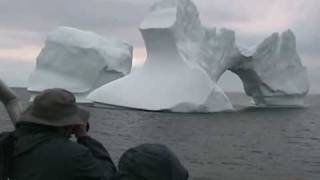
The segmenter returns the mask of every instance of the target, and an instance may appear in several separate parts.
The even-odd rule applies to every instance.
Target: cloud
[[[125,39],[139,47],[143,46],[143,41],[139,32],[138,27],[154,1],[138,0],[67,0],[56,0],[52,1],[48,0],[2,0],[0,3],[0,30],[8,32],[17,32],[16,39],[22,39],[17,44],[25,42],[27,44],[40,44],[45,38],[47,33],[58,26],[72,26],[81,29],[93,31],[105,36],[117,36],[122,39]],[[239,41],[249,44],[253,44],[257,43],[274,31],[283,31],[291,27],[297,34],[301,38],[310,40],[310,31],[315,28],[319,33],[319,23],[313,23],[319,16],[318,9],[320,8],[318,0],[311,0],[302,2],[301,0],[245,0],[241,1],[237,0],[193,0],[198,5],[202,21],[208,26],[227,27],[234,29],[237,33]],[[8,34],[0,32],[0,37],[6,37]],[[8,46],[12,46],[12,43],[4,43]],[[309,27],[308,29],[302,27]],[[2,42],[0,45],[4,46]]]
[[[40,52],[40,48],[36,46],[35,47],[31,46],[25,46],[25,47],[6,49],[0,49],[0,60],[17,59],[15,60],[26,61],[35,62],[36,57]]]
[[[142,14],[141,5],[132,2],[91,0],[90,1],[84,0],[57,0],[53,1],[47,0],[5,0],[0,2],[0,11],[3,16],[0,17],[2,28],[4,24],[6,28],[10,27],[15,28],[21,28],[29,30],[45,31],[52,28],[52,25],[64,25],[66,24],[90,28],[103,29],[107,27],[119,27],[131,25],[134,25],[137,15]],[[140,11],[135,11],[135,9],[140,9]]]
[[[25,41],[25,43],[29,43],[38,44],[45,39],[46,34],[54,29],[58,26],[70,26],[86,30],[90,30],[106,36],[113,36],[115,35],[141,45],[141,39],[136,38],[138,35],[137,27],[148,10],[148,6],[143,3],[136,3],[132,1],[124,1],[82,0],[56,0],[52,1],[48,0],[2,0],[0,3],[0,28],[2,31],[0,34],[1,37],[11,36],[12,32],[16,32],[16,37]],[[29,38],[24,36],[23,33],[30,34],[37,34],[38,38],[31,38],[31,43]]]

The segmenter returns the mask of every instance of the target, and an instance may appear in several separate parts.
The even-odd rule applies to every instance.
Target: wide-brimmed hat
[[[88,121],[89,117],[89,112],[85,110],[78,107],[76,103],[76,100],[73,94],[67,90],[55,88],[56,89],[49,89],[44,91],[37,96],[35,98],[32,104],[23,112],[19,122],[28,122],[45,125],[60,127],[60,126],[79,125],[84,124]]]

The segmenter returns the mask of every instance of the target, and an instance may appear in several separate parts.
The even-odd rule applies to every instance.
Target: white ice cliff
[[[48,35],[45,46],[37,58],[36,68],[29,78],[29,83],[28,90],[34,94],[48,88],[63,88],[73,92],[76,96],[78,102],[89,102],[86,97],[93,90],[102,86],[103,85],[126,75],[130,72],[132,61],[132,52],[133,48],[128,44],[119,40],[109,38],[105,38],[91,32],[83,31],[68,27],[60,27]]]
[[[150,12],[141,25],[140,30],[144,39],[147,51],[147,60],[145,65],[140,69],[118,80],[109,83],[95,90],[89,95],[89,99],[98,103],[141,109],[148,110],[167,110],[175,112],[215,112],[232,110],[233,108],[228,98],[224,93],[217,85],[215,80],[224,70],[218,68],[228,69],[228,67],[213,65],[210,67],[206,64],[209,59],[224,61],[223,54],[220,50],[228,52],[233,48],[232,40],[232,32],[225,31],[208,39],[208,35],[217,33],[213,30],[210,30],[203,27],[200,21],[198,12],[194,4],[189,0],[164,0],[156,3],[152,8]],[[212,39],[223,39],[224,36],[231,37],[229,41],[221,40],[224,44],[215,43]],[[214,44],[213,47],[207,47],[210,42]],[[212,49],[219,51],[215,54]],[[214,57],[208,57],[208,53]],[[214,72],[209,70],[214,68]]]
[[[279,35],[279,33],[275,33],[265,40],[259,45],[254,53],[248,53],[246,57],[240,63],[233,66],[231,70],[239,76],[243,82],[246,94],[252,97],[257,106],[266,107],[291,107],[304,106],[304,98],[308,92],[309,88],[309,83],[306,69],[302,64],[296,48],[296,40],[293,32],[289,30]],[[253,54],[251,57],[249,54]]]
[[[202,58],[196,59],[201,66],[210,76],[214,82],[218,81],[224,72],[225,72],[229,69],[245,59],[236,45],[235,35],[234,31],[227,29],[216,30],[215,28],[211,29],[205,27],[206,33],[204,40],[201,44],[201,49],[200,53]]]

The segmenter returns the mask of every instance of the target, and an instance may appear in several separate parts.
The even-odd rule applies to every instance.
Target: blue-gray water
[[[196,180],[293,180],[320,180],[320,95],[313,95],[306,98],[310,108],[302,109],[250,109],[229,113],[205,114],[184,114],[149,112],[130,110],[117,110],[87,107],[91,112],[91,134],[103,143],[109,151],[115,162],[117,162],[121,154],[130,147],[143,143],[162,143],[167,145],[174,151],[189,170],[192,178]],[[0,130],[8,130],[12,128],[5,111],[1,105],[0,111],[2,114]],[[243,105],[247,103],[247,98],[239,94],[229,94],[234,103]],[[28,95],[24,89],[16,89],[17,93],[24,100],[28,99]]]

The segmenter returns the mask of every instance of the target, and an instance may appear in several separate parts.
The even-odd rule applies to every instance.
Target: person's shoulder
[[[52,140],[50,144],[52,145],[50,146],[54,146],[54,150],[55,149],[63,154],[67,155],[70,157],[85,153],[89,151],[88,148],[80,144],[68,139],[60,138],[56,138]]]
[[[42,146],[41,150],[43,157],[43,159],[50,160],[51,164],[53,164],[59,166],[63,166],[64,171],[67,171],[72,174],[75,170],[78,171],[77,169],[81,168],[85,162],[89,160],[88,159],[87,157],[91,155],[90,150],[86,147],[71,140],[60,138],[54,138],[49,142]]]

